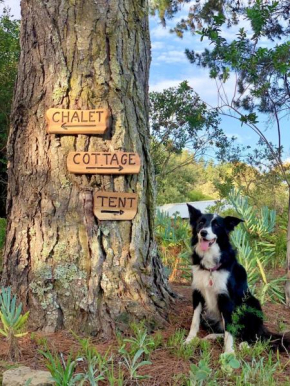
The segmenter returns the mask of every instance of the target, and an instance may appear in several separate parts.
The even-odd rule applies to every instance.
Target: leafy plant
[[[272,353],[270,352],[268,357],[265,361],[264,357],[257,359],[253,358],[250,363],[243,361],[241,375],[236,377],[236,386],[253,385],[261,385],[274,386],[277,384],[274,375],[277,371],[279,366],[279,362],[273,363]]]
[[[188,360],[192,358],[196,355],[196,350],[200,348],[204,356],[209,352],[210,342],[196,338],[192,340],[189,344],[184,344],[186,335],[186,331],[178,329],[168,339],[166,345],[170,353],[178,358],[181,358],[185,360]]]
[[[78,361],[82,361],[85,365],[85,370],[82,377],[80,385],[88,382],[92,386],[98,385],[98,382],[105,380],[105,375],[114,376],[110,372],[109,368],[109,364],[113,362],[113,358],[111,354],[110,356],[109,350],[104,354],[106,355],[101,355],[95,347],[91,344],[90,339],[86,338],[80,338],[75,334],[73,334],[76,338],[80,344],[81,348],[80,352],[78,354]]]
[[[233,370],[240,368],[240,363],[233,353],[224,353],[220,355],[220,357],[219,362],[221,366],[221,370],[225,373],[228,374],[232,374]]]
[[[241,195],[239,191],[232,190],[228,197],[229,202],[232,204],[236,211],[244,220],[243,227],[236,228],[231,236],[231,240],[238,252],[238,258],[247,271],[249,285],[253,288],[260,280],[261,284],[259,296],[262,303],[268,298],[274,301],[278,301],[284,304],[284,292],[281,285],[285,282],[285,278],[274,279],[270,279],[266,273],[266,269],[271,263],[275,255],[275,245],[269,239],[269,234],[273,233],[275,228],[276,212],[263,206],[259,211],[249,204],[248,198]]]
[[[210,381],[212,370],[209,366],[209,363],[205,360],[203,359],[199,361],[198,365],[194,364],[190,364],[190,382],[191,386],[197,386],[208,385],[212,384]]]
[[[148,358],[150,354],[153,350],[155,348],[155,344],[154,339],[150,336],[148,334],[142,323],[137,324],[133,322],[130,326],[133,331],[134,335],[134,336],[127,338],[125,338],[123,342],[130,343],[130,352],[131,354],[135,354],[139,349],[142,349],[145,357],[146,356]]]
[[[0,295],[0,316],[2,327],[0,330],[0,334],[7,338],[9,346],[9,356],[12,361],[19,359],[20,353],[19,345],[17,339],[24,336],[28,333],[23,331],[26,323],[30,312],[26,312],[23,316],[22,313],[22,302],[16,307],[16,302],[17,300],[16,295],[12,296],[11,289],[10,287],[2,287]]]
[[[190,229],[187,221],[185,221],[176,213],[172,218],[166,213],[158,211],[156,218],[156,225],[155,232],[158,241],[163,263],[170,271],[169,280],[174,281],[182,279],[188,280],[190,276],[189,268],[191,251],[190,240]]]
[[[266,341],[257,340],[255,343],[250,346],[248,344],[244,344],[240,345],[239,350],[238,352],[237,350],[237,355],[239,360],[243,360],[247,357],[251,358],[251,360],[256,358],[257,359],[262,358],[260,357],[264,354],[268,354],[270,349],[269,348],[269,343],[270,342]]]
[[[140,348],[137,352],[133,355],[129,352],[126,350],[125,346],[124,346],[119,349],[119,353],[121,354],[121,359],[129,374],[130,380],[139,380],[149,378],[149,376],[147,375],[142,375],[138,374],[138,371],[141,367],[153,364],[149,361],[145,361],[141,359],[144,353],[144,350]]]
[[[121,369],[121,365],[122,364],[118,363],[118,371],[116,372],[113,360],[110,365],[109,363],[108,366],[106,370],[106,378],[110,386],[123,386],[124,382],[124,373]]]
[[[46,351],[40,351],[46,360],[46,366],[50,373],[51,373],[52,379],[56,384],[58,386],[72,386],[80,383],[76,382],[81,382],[83,378],[83,374],[74,375],[74,373],[78,359],[74,360],[72,359],[72,355],[69,355],[66,363],[64,359],[63,354],[58,355],[54,355],[48,350]]]

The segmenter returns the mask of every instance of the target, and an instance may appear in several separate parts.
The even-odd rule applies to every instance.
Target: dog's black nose
[[[202,237],[206,237],[208,233],[206,230],[202,230],[200,233],[200,234]]]

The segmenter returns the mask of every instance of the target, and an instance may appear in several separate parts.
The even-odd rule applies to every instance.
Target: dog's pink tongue
[[[210,241],[205,240],[201,240],[200,242],[200,246],[202,251],[207,251],[209,248]]]

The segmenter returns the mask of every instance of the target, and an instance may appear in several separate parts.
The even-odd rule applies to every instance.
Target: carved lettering
[[[86,110],[78,110],[58,109],[52,108],[47,110],[45,115],[48,126],[47,127],[47,133],[64,134],[103,134],[109,126],[110,122],[110,113],[108,109]]]
[[[129,220],[133,219],[136,214],[137,210],[138,198],[137,194],[133,193],[106,192],[105,192],[94,192],[94,213],[98,219],[103,220]]]
[[[114,164],[118,165],[119,164],[117,155],[115,152],[112,156],[111,154],[111,160],[110,165]]]
[[[59,119],[57,120],[55,119],[56,115],[60,115],[60,112],[55,112],[52,116],[52,120],[55,122],[59,122],[60,120]]]
[[[73,173],[82,174],[135,174],[139,173],[140,169],[140,158],[136,153],[132,153],[120,152],[119,151],[110,153],[106,152],[70,152],[67,159],[67,166],[69,171]]]
[[[76,153],[73,157],[73,162],[76,164],[80,164],[80,162],[77,162],[76,158],[80,156],[80,153]]]

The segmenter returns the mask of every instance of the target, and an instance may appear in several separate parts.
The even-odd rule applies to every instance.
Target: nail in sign
[[[109,110],[104,109],[90,110],[78,110],[58,109],[52,108],[47,110],[45,115],[47,123],[48,123],[47,130],[48,133],[57,134],[103,134],[109,126],[110,122],[110,117]]]
[[[139,173],[140,169],[140,158],[137,153],[129,152],[124,152],[118,151],[116,152],[70,152],[67,159],[67,167],[70,172],[77,174],[135,174]]]
[[[137,212],[138,196],[134,193],[105,192],[98,191],[94,193],[94,215],[100,220],[132,220],[135,216]]]

